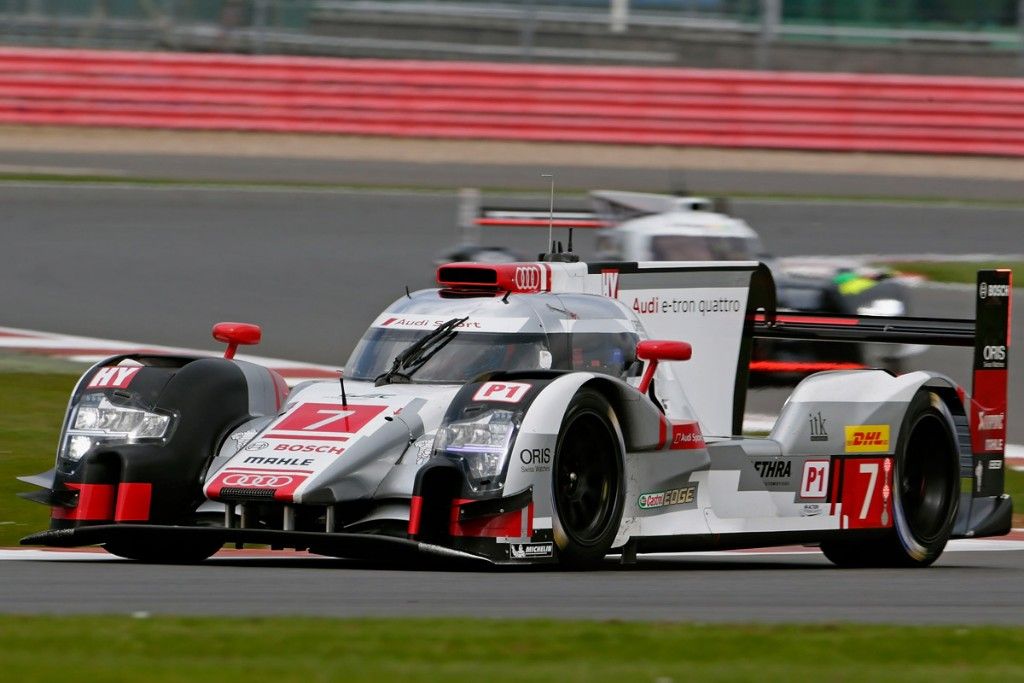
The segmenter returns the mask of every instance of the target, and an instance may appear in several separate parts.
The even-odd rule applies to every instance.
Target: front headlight
[[[903,302],[895,299],[877,299],[857,308],[857,314],[865,316],[883,316],[888,317],[904,315],[906,310],[905,306]]]
[[[435,452],[462,461],[474,488],[493,489],[500,488],[502,484],[497,481],[504,470],[508,457],[508,450],[515,431],[514,413],[506,410],[490,410],[482,413],[471,419],[452,422],[438,431],[434,446]]]
[[[134,443],[141,440],[164,438],[172,421],[170,415],[148,411],[137,407],[116,405],[103,396],[96,402],[84,402],[75,408],[75,413],[65,437],[65,446],[62,452],[63,456],[71,460],[78,460],[97,444],[111,444]]]

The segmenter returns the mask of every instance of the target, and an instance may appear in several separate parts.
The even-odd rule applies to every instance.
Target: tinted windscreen
[[[630,332],[526,334],[462,332],[430,354],[428,360],[410,374],[413,382],[464,383],[486,372],[545,369],[584,370],[620,377],[636,374],[640,366],[634,362],[638,335]],[[422,330],[402,330],[371,328],[359,342],[346,365],[346,378],[371,381],[391,369],[396,356],[427,333]]]
[[[431,351],[427,360],[412,373],[412,380],[418,382],[457,383],[467,382],[485,372],[500,370],[526,370],[550,367],[551,362],[545,335],[541,334],[463,332]],[[397,355],[426,334],[424,330],[402,330],[371,328],[359,342],[346,365],[346,378],[370,381],[391,369]]]

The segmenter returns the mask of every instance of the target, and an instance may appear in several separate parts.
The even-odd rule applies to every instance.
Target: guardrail
[[[369,135],[700,146],[1024,156],[1024,80],[973,78],[753,72],[745,71],[532,65],[67,50],[0,48],[0,123],[300,132]]]

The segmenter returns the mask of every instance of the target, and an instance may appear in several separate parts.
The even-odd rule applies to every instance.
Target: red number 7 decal
[[[267,433],[268,438],[279,438],[344,441],[359,431],[386,409],[386,406],[349,405],[344,407],[337,404],[319,403],[305,403],[297,407]]]
[[[842,512],[841,528],[878,528],[891,526],[891,516],[889,511],[891,458],[857,459],[850,458],[843,461]]]

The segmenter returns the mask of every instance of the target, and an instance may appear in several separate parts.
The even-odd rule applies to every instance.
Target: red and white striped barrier
[[[230,55],[0,47],[0,123],[150,128],[261,131],[411,137],[613,143],[622,144],[1024,156],[1024,79],[772,72],[671,68],[611,67]]]

